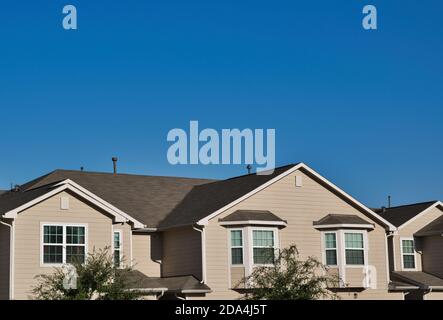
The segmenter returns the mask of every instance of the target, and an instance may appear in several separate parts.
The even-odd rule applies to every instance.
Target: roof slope
[[[313,221],[313,225],[330,225],[343,224],[362,225],[366,225],[373,224],[369,222],[356,215],[334,214],[328,214],[328,215],[324,217],[317,221]]]
[[[127,276],[127,280],[131,289],[136,290],[161,291],[165,291],[174,293],[183,293],[195,291],[201,292],[205,292],[209,293],[211,290],[207,285],[202,283],[192,275],[185,276],[165,277],[149,277],[139,271],[135,270],[131,270]]]
[[[219,219],[219,221],[227,222],[240,221],[275,221],[286,222],[271,212],[266,210],[237,210],[231,214],[225,217],[226,218]]]
[[[0,195],[0,213],[2,214],[34,199],[44,194],[57,183],[67,179],[71,180],[138,220],[144,223],[149,227],[154,227],[169,214],[180,201],[197,185],[215,181],[207,179],[199,179],[121,174],[101,173],[65,170],[57,170],[48,174],[22,185],[19,192],[10,192]]]
[[[439,201],[430,201],[428,202],[419,203],[413,204],[405,205],[394,207],[381,209],[375,209],[374,211],[391,223],[397,227],[401,226],[406,222],[422,212],[433,205]]]
[[[398,280],[412,284],[418,286],[423,289],[433,288],[438,288],[443,289],[443,279],[440,278],[428,273],[419,271],[396,271],[392,272],[391,276],[394,280]]]
[[[297,164],[292,164],[282,167],[276,168],[272,174],[264,175],[251,174],[214,182],[194,187],[188,195],[183,200],[159,225],[160,228],[165,228],[173,226],[182,226],[194,223],[223,207],[242,197],[255,189],[285,172]]]

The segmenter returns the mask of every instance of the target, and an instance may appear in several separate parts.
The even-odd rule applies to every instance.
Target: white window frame
[[[245,233],[243,228],[235,228],[229,229],[228,227],[229,245],[229,265],[232,267],[244,267],[245,265],[245,236],[244,238]],[[232,249],[235,248],[241,248],[242,250],[242,264],[233,264],[232,261]],[[240,231],[242,236],[242,246],[233,246],[232,243],[232,239],[231,232],[233,231]]]
[[[344,266],[347,268],[359,268],[366,267],[368,264],[368,246],[367,231],[365,230],[342,230],[342,238],[343,258]],[[363,251],[363,255],[364,263],[360,265],[348,264],[347,265],[346,258],[346,251],[347,249],[352,250],[361,250]],[[363,247],[362,249],[356,248],[347,248],[346,245],[346,234],[353,234],[356,233],[362,234],[363,242]]]
[[[119,264],[117,267],[117,268],[121,268],[123,267],[122,263],[123,251],[123,231],[119,229],[115,229],[112,233],[112,254],[113,262],[115,263],[114,259],[116,250],[119,251],[119,257],[120,259]],[[114,241],[115,233],[118,233],[119,235],[119,248],[117,249],[115,248]]]
[[[274,266],[274,264],[255,264],[254,262],[254,258],[253,249],[256,248],[270,248],[268,247],[260,247],[254,246],[253,241],[253,232],[256,231],[272,231],[273,233],[274,247],[273,245],[274,253],[274,258],[275,260],[277,254],[277,250],[279,249],[279,247],[278,228],[266,227],[250,227],[250,240],[251,240],[249,245],[250,259],[250,263],[252,267],[263,266]]]
[[[66,264],[66,246],[83,246],[85,249],[85,262],[88,255],[88,224],[71,223],[61,222],[60,223],[56,222],[41,222],[40,225],[40,267],[59,267]],[[50,244],[44,243],[44,226],[59,226],[63,228],[63,240],[61,244]],[[62,246],[62,263],[44,263],[44,245]],[[67,244],[66,240],[67,236],[66,229],[68,227],[84,227],[85,231],[85,244]]]
[[[339,264],[340,259],[339,252],[339,243],[338,232],[336,231],[324,231],[321,233],[322,237],[322,260],[324,265],[328,267],[335,268],[337,268]],[[330,250],[329,251],[335,250],[336,254],[336,259],[337,263],[335,265],[331,265],[327,264],[326,256],[326,251]],[[332,248],[326,248],[326,234],[334,234],[335,236],[335,241],[336,245],[334,249]]]
[[[415,241],[414,237],[400,237],[400,243],[401,261],[401,265],[402,271],[416,271],[418,270],[417,261],[417,254],[415,248]],[[408,240],[413,241],[413,253],[404,253],[403,250],[403,240]],[[406,268],[404,265],[404,255],[413,255],[414,257],[414,268]]]

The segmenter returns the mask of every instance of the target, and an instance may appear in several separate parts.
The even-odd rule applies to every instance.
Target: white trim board
[[[426,214],[434,208],[443,207],[443,203],[441,201],[437,201],[432,205],[424,210],[407,221],[401,225],[397,228],[399,230],[407,225],[412,222]],[[439,209],[443,211],[443,209],[439,208]]]
[[[261,185],[255,189],[243,196],[236,200],[221,208],[209,215],[199,220],[196,224],[203,225],[207,225],[210,220],[229,209],[264,189],[285,177],[294,172],[300,169],[304,169],[318,179],[323,183],[347,199],[361,209],[367,213],[372,217],[388,227],[389,231],[393,231],[397,229],[395,226],[373,211],[351,196],[328,180],[323,177],[318,173],[303,163],[299,163],[276,177]]]
[[[55,188],[49,191],[41,196],[26,203],[14,209],[7,212],[2,216],[5,218],[16,218],[18,213],[51,197],[63,191],[68,190],[90,202],[113,216],[116,222],[124,223],[129,221],[134,223],[134,228],[144,228],[145,225],[127,214],[86,189],[69,179],[67,179],[55,185]]]

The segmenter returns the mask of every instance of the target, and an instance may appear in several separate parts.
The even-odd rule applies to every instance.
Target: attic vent
[[[68,210],[69,208],[69,197],[63,196],[59,199],[61,199],[60,204],[61,211],[62,210]]]
[[[301,176],[295,176],[295,186],[298,187],[302,187],[303,185],[303,177]]]

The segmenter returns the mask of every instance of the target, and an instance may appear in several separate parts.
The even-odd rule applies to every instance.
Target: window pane
[[[66,234],[67,232],[66,238],[66,242],[69,244],[84,244],[85,242],[85,228],[83,227],[72,227],[68,226],[67,228],[66,226]]]
[[[254,248],[253,251],[253,256],[254,264],[273,264],[274,262],[274,249],[272,248]]]
[[[335,265],[333,266],[337,265],[337,257],[336,250],[326,250],[326,265],[330,265],[328,266]]]
[[[253,246],[270,247],[274,247],[273,231],[258,230],[254,230],[253,233]]]
[[[85,247],[83,246],[67,246],[66,249],[66,263],[84,263],[85,261]]]
[[[120,262],[121,258],[120,255],[120,251],[118,250],[114,250],[114,262],[115,266],[119,267],[120,266]]]
[[[232,256],[231,257],[231,261],[232,265],[239,265],[243,264],[243,249],[241,248],[232,248],[231,251]]]
[[[346,249],[346,264],[351,265],[364,265],[364,251],[362,250],[354,250]]]
[[[62,263],[63,259],[62,255],[63,247],[61,246],[45,245],[43,248],[43,262],[46,263]]]
[[[350,248],[363,249],[363,234],[359,233],[345,233],[345,246],[346,248]]]
[[[233,230],[235,231],[231,231],[231,246],[242,246],[242,231],[240,230]]]
[[[412,240],[402,240],[403,252],[404,253],[409,253],[413,254],[414,252],[414,241]]]
[[[404,255],[403,258],[403,264],[404,268],[411,269],[415,269],[415,260],[414,255]]]
[[[120,249],[121,244],[120,233],[121,232],[114,232],[114,249]]]
[[[325,236],[325,246],[327,249],[330,248],[336,248],[336,234],[334,233],[326,233]]]
[[[44,243],[53,244],[59,244],[63,243],[63,227],[61,226],[44,226],[44,230],[43,239]]]

